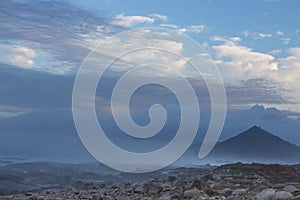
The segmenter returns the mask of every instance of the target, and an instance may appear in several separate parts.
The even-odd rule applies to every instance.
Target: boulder
[[[284,187],[283,190],[284,191],[290,192],[293,193],[299,192],[299,189],[296,187],[292,185],[288,185]]]
[[[247,193],[247,189],[237,189],[233,191],[232,194],[234,196],[245,196]]]
[[[275,193],[275,199],[278,200],[290,200],[294,199],[294,197],[291,192],[285,191],[279,191]]]
[[[171,196],[167,194],[162,195],[159,199],[160,200],[171,200]]]
[[[193,190],[186,190],[184,193],[184,197],[190,198],[188,199],[195,198],[196,196],[200,196],[201,193],[200,190],[196,189],[191,189]]]
[[[274,200],[275,198],[275,196],[276,190],[272,188],[267,188],[269,189],[265,189],[263,190],[255,196],[255,199],[258,200]]]

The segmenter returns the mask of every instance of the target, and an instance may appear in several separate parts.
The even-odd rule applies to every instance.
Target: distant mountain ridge
[[[300,163],[300,147],[297,146],[280,138],[257,126],[254,126],[249,129],[231,138],[217,144],[210,154],[207,156],[206,160],[212,160],[223,163],[240,162],[247,162],[272,163],[291,164]]]

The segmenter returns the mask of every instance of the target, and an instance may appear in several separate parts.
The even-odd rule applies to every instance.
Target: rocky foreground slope
[[[191,199],[195,200],[212,199],[256,199],[260,200],[277,199],[300,199],[300,165],[295,165],[291,166],[285,165],[277,165],[245,164],[237,163],[218,167],[212,167],[208,166],[193,168],[187,168],[167,169],[154,173],[137,175],[127,174],[116,174],[103,181],[97,179],[102,177],[95,177],[94,181],[86,181],[81,185],[75,185],[71,182],[69,186],[60,187],[56,185],[51,187],[17,192],[0,197],[0,199],[79,199],[107,200],[114,199],[120,200],[131,199],[157,199],[161,200],[182,199]]]

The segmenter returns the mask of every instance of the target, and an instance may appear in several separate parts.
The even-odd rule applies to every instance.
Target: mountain
[[[273,135],[265,130],[256,126],[254,126],[249,129],[241,133],[236,136],[222,142],[218,143],[206,159],[210,160],[214,160],[222,163],[233,162],[248,162],[271,163],[284,163],[289,164],[296,163],[300,163],[300,147],[286,141],[277,136]]]

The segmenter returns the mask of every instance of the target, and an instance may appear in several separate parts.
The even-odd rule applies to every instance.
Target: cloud
[[[289,44],[291,40],[290,38],[283,38],[279,39],[284,43],[282,44]]]
[[[299,48],[295,47],[294,48],[290,48],[289,50],[292,56],[294,56],[300,58],[300,48],[298,47]]]
[[[160,20],[164,21],[168,21],[168,17],[165,15],[163,15],[155,13],[156,14],[152,14],[148,16],[153,17]]]
[[[161,27],[165,27],[167,28],[174,29],[179,32],[184,33],[202,33],[206,28],[206,26],[204,25],[193,25],[182,27],[179,26],[174,24],[160,24]]]
[[[277,31],[276,34],[278,36],[283,36],[285,34],[281,31]]]
[[[241,31],[241,35],[243,35],[243,36],[252,38],[256,40],[257,39],[273,38],[271,37],[274,36],[270,33],[254,32],[248,31],[250,30],[246,30],[242,32]]]
[[[282,51],[281,49],[276,49],[271,51],[270,50],[269,54],[274,55],[280,54]]]
[[[288,92],[284,85],[279,82],[269,78],[262,77],[260,78],[252,78],[245,80],[241,80],[236,83],[227,83],[226,86],[227,95],[229,107],[234,108],[240,107],[241,108],[245,107],[249,107],[249,105],[253,105],[253,101],[255,104],[272,105],[276,105],[292,103],[290,98],[288,96]]]
[[[192,25],[187,27],[181,28],[179,28],[178,31],[184,33],[200,33],[204,31],[206,27],[203,25]]]
[[[173,29],[177,29],[178,27],[178,25],[172,24],[160,24],[161,27],[164,27]]]
[[[137,15],[127,16],[123,14],[118,14],[120,15],[115,16],[112,22],[113,25],[115,25],[127,27],[131,27],[138,24],[148,23],[150,24],[155,22],[155,18],[154,17],[140,16]],[[157,16],[156,17],[157,19]]]
[[[222,44],[223,45],[218,45],[211,47],[215,53],[215,55],[218,60],[217,61],[220,65],[223,76],[226,80],[229,76],[231,80],[234,73],[235,79],[233,80],[241,80],[246,78],[255,77],[259,77],[263,74],[266,74],[272,71],[278,70],[278,63],[275,62],[275,58],[271,55],[263,53],[253,51],[249,48],[245,46],[238,45],[234,45]]]
[[[262,82],[246,86],[249,87],[255,87],[255,85],[259,85],[259,87],[263,88],[267,85],[276,86],[275,88],[265,88],[264,91],[257,91],[257,96],[264,97],[265,93],[271,96],[275,93],[277,97],[272,97],[275,102],[265,102],[264,105],[271,106],[276,106],[281,109],[294,110],[300,111],[300,104],[298,103],[300,100],[300,87],[298,83],[298,76],[300,73],[300,69],[299,65],[300,61],[300,48],[297,47],[289,49],[289,54],[284,57],[276,57],[270,54],[254,51],[246,46],[239,44],[232,43],[228,44],[228,40],[222,39],[223,43],[219,45],[212,46],[212,50],[215,61],[218,65],[225,83],[230,84],[245,85],[240,82],[242,80],[253,80],[268,79],[272,82]],[[258,100],[251,99],[252,102],[258,102]],[[222,40],[216,37],[215,40],[221,41]],[[243,98],[244,94],[240,96]]]
[[[126,27],[132,27],[136,25],[143,24],[151,24],[157,21],[158,20],[163,21],[167,21],[168,19],[169,18],[165,15],[163,15],[156,13],[148,15],[150,16],[134,15],[126,15],[122,13],[123,14],[116,15],[113,19],[111,23],[114,25]]]
[[[3,64],[0,63],[0,83],[1,87],[0,94],[0,110],[7,112],[28,112],[36,110],[45,109],[62,108],[71,106],[71,98],[74,76],[64,76],[47,73],[41,71],[31,70]]]
[[[9,1],[1,3],[0,10],[2,16],[0,19],[0,30],[1,40],[0,44],[2,48],[1,52],[8,50],[12,52],[11,57],[1,62],[13,64],[19,67],[28,68],[45,72],[59,74],[65,74],[74,73],[84,58],[91,49],[95,47],[97,41],[121,30],[123,27],[117,27],[111,24],[109,19],[103,16],[84,10],[63,2],[55,1],[33,1],[29,2],[23,1]],[[93,42],[90,42],[91,38],[93,38]],[[35,56],[31,53],[35,51]],[[14,47],[20,47],[18,50]],[[1,55],[7,55],[6,53]]]
[[[299,87],[297,83],[299,81],[300,67],[300,48],[298,47],[294,47],[296,48],[290,48],[289,51],[290,55],[286,56],[288,57],[283,57],[278,59],[278,62],[280,66],[280,74],[278,74],[278,78],[280,78],[288,83],[294,83],[293,86],[293,88],[297,88]]]
[[[212,41],[217,42],[222,42],[227,45],[233,45],[237,44],[243,40],[239,37],[231,37],[227,38],[229,37],[219,36],[215,36],[211,38]]]
[[[258,38],[271,38],[272,36],[272,34],[268,33],[258,33],[256,34],[260,37]]]
[[[9,63],[15,65],[19,67],[26,68],[31,68],[34,64],[34,60],[36,56],[36,52],[32,49],[24,46],[17,46],[1,45],[0,43],[0,61],[2,62]]]

